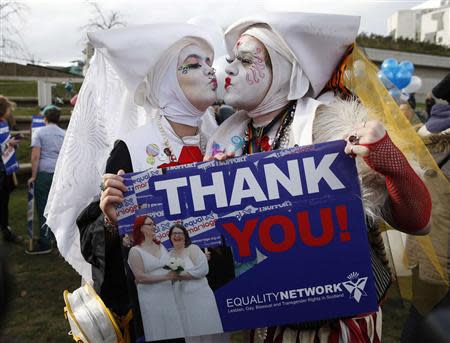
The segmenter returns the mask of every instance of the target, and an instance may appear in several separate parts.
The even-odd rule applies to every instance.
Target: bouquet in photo
[[[175,272],[178,273],[182,273],[180,272],[184,271],[184,260],[180,258],[176,257],[173,257],[169,258],[168,264],[164,266],[164,269],[170,270]]]

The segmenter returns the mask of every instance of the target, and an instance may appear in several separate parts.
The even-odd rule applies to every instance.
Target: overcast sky
[[[129,26],[135,24],[142,24],[160,21],[186,20],[192,17],[201,15],[209,17],[224,27],[240,17],[265,10],[300,10],[314,12],[357,15],[361,16],[361,24],[360,31],[369,32],[386,35],[387,18],[400,9],[408,9],[425,1],[385,0],[99,0],[97,2],[106,14],[114,10],[120,14],[123,21]],[[23,39],[29,50],[36,59],[53,64],[68,65],[71,60],[82,58],[84,35],[82,26],[87,24],[89,19],[93,17],[92,8],[83,0],[18,0],[28,6],[23,22],[18,23]]]

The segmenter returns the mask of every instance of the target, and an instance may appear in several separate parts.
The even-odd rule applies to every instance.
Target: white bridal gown
[[[145,336],[145,341],[154,341],[164,339],[180,337],[184,337],[183,328],[176,304],[171,280],[166,281],[149,284],[138,283],[137,288],[140,307]],[[145,273],[149,275],[163,275],[169,272],[162,268],[167,264],[169,256],[167,251],[162,244],[160,258],[155,257],[138,246],[131,248],[137,250],[143,261]]]
[[[174,288],[178,307],[186,337],[204,335],[209,335],[223,332],[222,325],[214,294],[209,285],[205,276],[207,275],[209,269],[207,259],[204,253],[196,246],[193,245],[183,251],[184,270],[196,278],[192,280],[175,281]],[[215,342],[224,341],[222,335],[215,335],[212,337],[198,337],[190,339],[186,339],[187,342]],[[188,252],[189,249],[194,249],[195,261],[192,261]]]

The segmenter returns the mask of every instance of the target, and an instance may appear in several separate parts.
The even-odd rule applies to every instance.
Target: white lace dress
[[[181,337],[185,336],[176,304],[172,281],[166,281],[149,284],[138,284],[137,287],[139,302],[146,341],[154,341],[164,339]],[[169,272],[163,268],[166,264],[169,256],[167,251],[161,244],[161,255],[159,259],[138,246],[131,248],[137,250],[143,261],[145,273],[149,275],[163,275]]]
[[[193,245],[183,251],[183,255],[178,257],[183,258],[185,265],[183,269],[197,279],[178,281],[174,283],[174,287],[177,304],[182,321],[186,337],[192,336],[209,335],[223,332],[222,325],[214,294],[209,285],[206,276],[209,270],[206,256],[197,246]],[[188,249],[194,249],[195,257],[195,264],[189,256]],[[216,342],[220,339],[216,335],[215,339],[209,340],[205,340]],[[192,341],[187,339],[186,341]]]

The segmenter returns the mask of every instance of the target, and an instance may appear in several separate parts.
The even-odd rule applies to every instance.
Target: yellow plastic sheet
[[[403,277],[399,280],[400,290],[403,297],[412,292],[412,302],[421,313],[425,314],[435,306],[448,291],[448,275],[449,261],[448,257],[450,222],[450,184],[437,165],[423,142],[377,76],[378,68],[367,58],[359,47],[355,46],[346,63],[346,69],[344,75],[345,86],[367,107],[372,118],[383,122],[392,140],[402,151],[411,163],[417,162],[424,171],[424,180],[431,194],[432,206],[431,233],[425,236],[416,236],[408,235],[404,247],[404,255],[402,261],[396,262],[406,264],[409,268],[414,269],[412,276],[407,278]],[[382,223],[384,229],[393,229],[386,223]]]

